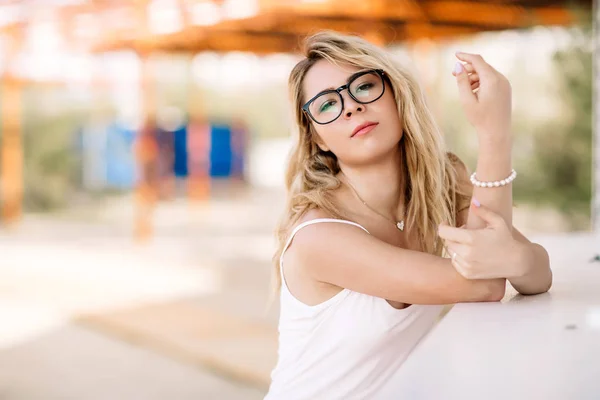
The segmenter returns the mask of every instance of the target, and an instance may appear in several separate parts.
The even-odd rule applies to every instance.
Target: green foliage
[[[81,118],[77,111],[63,106],[57,92],[40,94],[33,90],[26,92],[23,101],[25,110],[23,114],[24,182],[24,207],[30,211],[43,211],[58,208],[66,205],[70,196],[75,190],[80,179],[81,164],[76,151],[76,132],[77,122]]]
[[[515,180],[515,191],[522,199],[536,204],[553,206],[565,215],[572,230],[589,228],[592,181],[592,94],[593,87],[591,31],[585,29],[580,33],[573,31],[571,46],[554,54],[553,61],[560,77],[560,92],[555,94],[563,99],[564,105],[561,109],[561,117],[537,126],[533,132],[533,157],[527,174],[523,174],[522,179]]]

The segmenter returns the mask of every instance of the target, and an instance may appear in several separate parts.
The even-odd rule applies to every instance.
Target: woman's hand
[[[443,225],[439,226],[439,235],[445,242],[446,247],[452,258],[452,264],[461,275],[468,279],[479,279],[510,278],[522,275],[523,271],[518,270],[523,264],[519,262],[522,250],[520,244],[513,238],[511,230],[502,217],[483,206],[472,205],[471,210],[478,216],[485,221],[486,225],[484,229],[471,229],[459,228]]]
[[[456,57],[464,63],[457,61],[453,73],[456,77],[459,90],[459,97],[466,115],[467,119],[476,130],[481,139],[494,139],[499,136],[505,136],[510,132],[512,107],[511,98],[511,86],[508,79],[483,60],[480,55],[460,52],[456,52]]]

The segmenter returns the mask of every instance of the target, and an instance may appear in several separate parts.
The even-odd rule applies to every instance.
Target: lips
[[[352,137],[359,135],[365,134],[372,130],[374,127],[378,125],[378,122],[365,122],[355,128],[351,136]]]

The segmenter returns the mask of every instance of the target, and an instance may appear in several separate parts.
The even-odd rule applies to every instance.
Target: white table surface
[[[600,253],[600,236],[578,238],[538,240],[549,250],[554,277],[553,286],[549,293],[533,296],[521,296],[511,288],[503,302],[458,304],[446,316],[419,344],[402,367],[394,398],[415,400],[462,399],[522,399],[559,400],[600,399],[600,262],[589,262],[593,256]]]

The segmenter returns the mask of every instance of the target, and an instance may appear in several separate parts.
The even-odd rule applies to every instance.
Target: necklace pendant
[[[404,229],[404,222],[403,220],[398,222],[397,221],[396,227],[401,231],[405,230]]]

